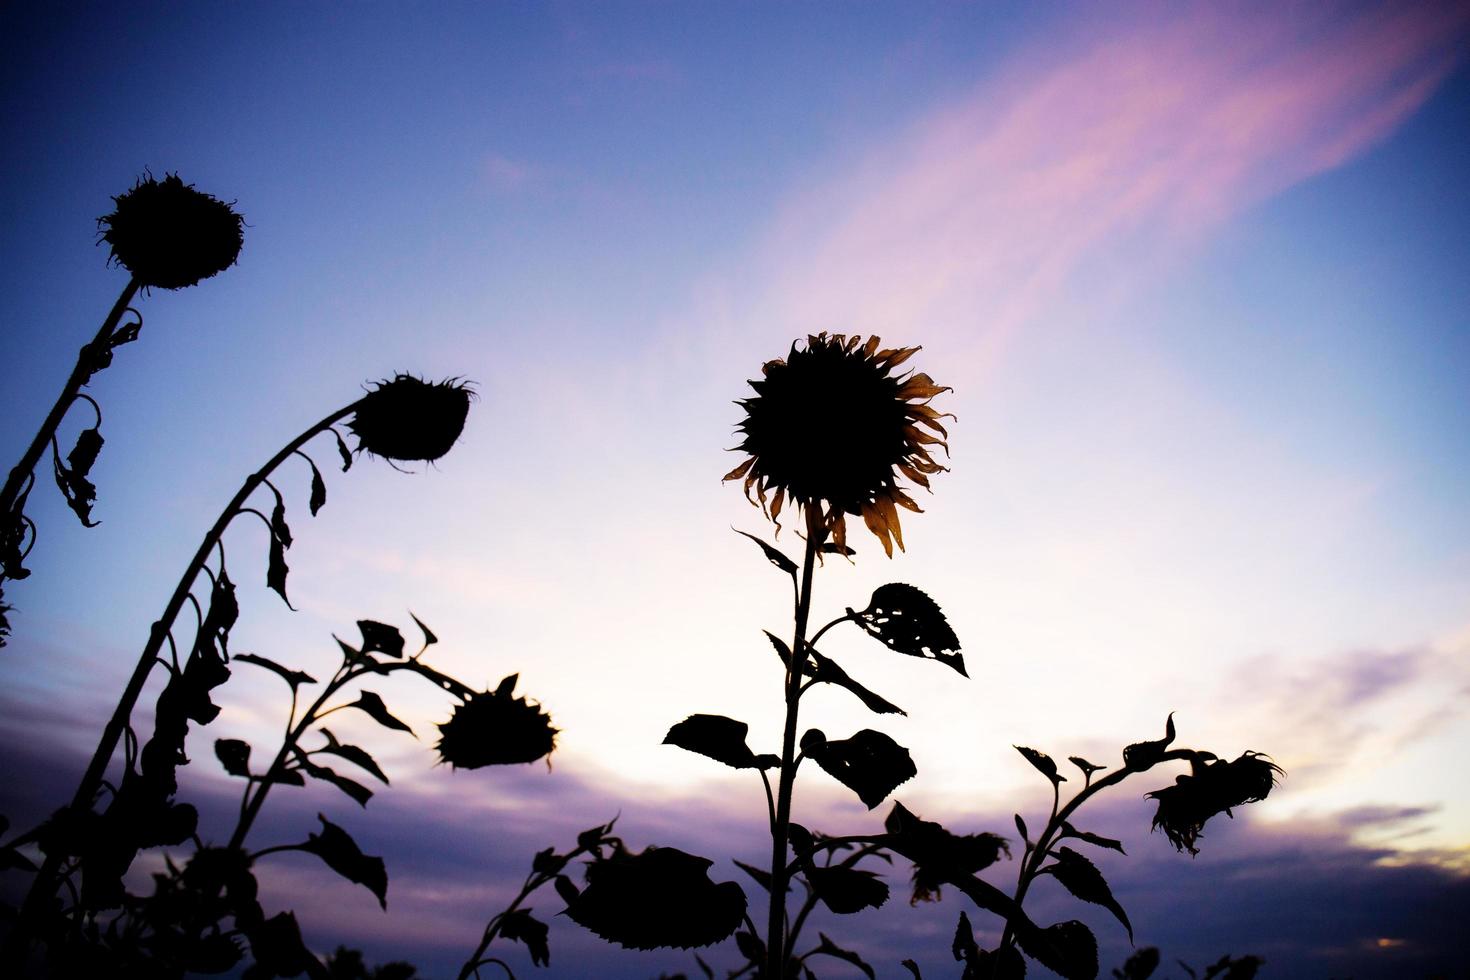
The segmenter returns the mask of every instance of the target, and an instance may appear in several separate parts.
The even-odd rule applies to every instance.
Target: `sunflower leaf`
[[[229,775],[249,778],[249,759],[252,747],[245,741],[234,739],[217,739],[214,748],[217,757]]]
[[[1023,951],[1046,967],[1067,980],[1094,980],[1098,971],[1098,960],[1096,939],[1089,928],[1075,919],[1042,928],[1017,929],[1016,934]]]
[[[734,864],[749,876],[769,894],[771,888],[772,880],[769,872],[755,867],[739,860],[734,860]],[[790,882],[788,878],[787,891],[790,891]]]
[[[795,578],[799,569],[796,563],[780,551],[756,536],[736,529],[736,533],[746,537],[753,541],[761,548],[769,562],[779,569],[789,574]]]
[[[330,429],[335,441],[336,446],[342,461],[342,472],[348,471],[351,467],[353,460],[352,454],[340,433],[334,428]]]
[[[423,635],[425,648],[438,643],[438,637],[415,615],[411,613],[409,614]]]
[[[334,785],[365,808],[373,795],[373,791],[352,779],[341,775],[332,769],[314,763],[297,748],[296,753],[301,771],[314,778]]]
[[[378,899],[385,911],[388,878],[383,858],[365,855],[348,833],[319,814],[322,830],[320,834],[312,833],[307,840],[296,848],[317,855],[331,868],[347,880],[367,887]]]
[[[819,932],[821,944],[808,955],[825,955],[845,961],[857,967],[871,980],[875,980],[875,973],[872,967],[856,953],[838,946],[824,934]]]
[[[1129,935],[1130,944],[1133,940],[1133,931],[1126,912],[1114,897],[1104,877],[1092,862],[1078,852],[1064,846],[1054,854],[1055,862],[1040,869],[1040,873],[1049,873],[1075,897],[1085,902],[1099,905],[1109,910],[1123,924]]]
[[[831,911],[838,914],[852,914],[867,908],[880,908],[889,898],[889,887],[875,873],[841,865],[826,867],[812,865],[802,872],[820,900]]]
[[[531,916],[531,909],[518,909],[513,912],[503,915],[499,921],[499,935],[508,940],[521,942],[527,946],[534,966],[549,966],[549,928],[546,923],[540,921]]]
[[[266,481],[268,486],[274,495],[275,500],[270,519],[270,526],[272,534],[279,540],[283,548],[289,549],[293,543],[293,537],[285,516],[285,510],[283,498],[278,489],[268,481]]]
[[[848,615],[863,629],[895,652],[923,659],[932,659],[945,664],[968,678],[958,639],[938,605],[927,594],[912,586],[901,583],[888,583],[875,590],[866,609],[861,611],[847,610]]]
[[[1168,748],[1175,739],[1176,734],[1171,712],[1166,721],[1165,737],[1159,740],[1147,741],[1132,744],[1124,748],[1123,757],[1125,766],[1131,771],[1140,772],[1146,771],[1163,760]]]
[[[270,537],[269,558],[267,574],[267,584],[269,588],[277,592],[288,607],[294,609],[290,602],[286,592],[286,581],[289,569],[284,559],[284,545],[282,541],[276,534],[272,533]]]
[[[353,763],[370,773],[385,784],[389,784],[389,779],[370,754],[358,746],[339,742],[329,730],[321,727],[320,732],[327,738],[328,744],[314,752],[337,755]]]
[[[382,652],[395,659],[402,659],[405,641],[400,632],[393,626],[370,620],[358,620],[357,624],[363,640],[361,653]]]
[[[359,695],[359,699],[345,707],[355,707],[365,712],[385,727],[414,734],[409,726],[391,714],[378,694],[363,690]]]
[[[708,757],[736,769],[753,768],[757,766],[757,758],[745,741],[749,728],[746,723],[720,715],[695,714],[672,726],[662,743],[673,745]]]
[[[1068,823],[1064,822],[1062,826],[1063,832],[1062,836],[1072,838],[1100,847],[1115,850],[1122,854],[1126,854],[1122,842],[1118,840],[1083,831],[1077,830]]]
[[[249,653],[243,653],[232,656],[234,661],[243,662],[256,665],[272,671],[280,676],[295,690],[299,685],[316,683],[315,679],[310,675],[302,671],[292,670],[266,657]]]
[[[310,513],[314,518],[326,501],[326,487],[320,471],[312,458],[302,453],[311,470],[311,480],[309,506]]]
[[[908,750],[883,733],[864,728],[849,739],[828,741],[810,737],[815,733],[809,732],[802,739],[803,751],[825,771],[857,794],[868,809],[873,809],[901,784],[918,774]]]
[[[1060,775],[1054,760],[1045,753],[1025,746],[1014,746],[1020,754],[1040,772],[1055,784],[1066,781],[1066,777]]]
[[[808,652],[817,665],[813,677],[817,683],[830,683],[848,690],[862,701],[871,711],[881,714],[895,713],[907,716],[905,711],[855,681],[835,662],[823,656],[813,648],[808,647]]]

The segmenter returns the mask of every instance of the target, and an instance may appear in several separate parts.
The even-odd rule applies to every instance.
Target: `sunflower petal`
[[[744,462],[728,473],[722,478],[722,482],[738,479],[745,475],[755,461],[755,457],[752,456],[747,458]]]

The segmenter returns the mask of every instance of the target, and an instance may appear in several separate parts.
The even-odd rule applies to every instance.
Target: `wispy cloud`
[[[1424,103],[1455,63],[1455,47],[1470,21],[1470,7],[1403,5],[1328,23],[1326,9],[1259,7],[1246,19],[1223,7],[1162,8],[1147,22],[1116,17],[1075,39],[1024,52],[1002,73],[886,144],[853,173],[814,187],[789,210],[773,248],[776,278],[768,303],[795,324],[841,324],[848,329],[877,330],[894,322],[927,322],[963,332],[1011,330],[1031,318],[1082,263],[1121,248],[1145,228],[1155,250],[1191,240],[1252,203],[1363,154]]]

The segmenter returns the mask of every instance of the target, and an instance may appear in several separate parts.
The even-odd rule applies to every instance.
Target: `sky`
[[[630,845],[668,844],[715,858],[715,880],[745,880],[729,859],[760,862],[763,792],[745,775],[659,743],[670,725],[697,711],[747,720],[758,752],[780,739],[780,674],[760,630],[789,630],[788,592],[741,532],[774,532],[725,474],[748,380],[798,338],[826,329],[924,348],[909,364],[950,387],[951,458],[890,561],[866,534],[818,574],[814,615],[823,623],[893,580],[930,592],[960,636],[971,678],[891,654],[854,630],[823,643],[852,675],[909,711],[879,720],[839,692],[814,691],[802,719],[832,734],[879,727],[910,749],[920,772],[895,798],[958,832],[1010,831],[1016,810],[1044,820],[1049,793],[1011,745],[1108,761],[1174,716],[1182,742],[1226,756],[1264,750],[1288,772],[1269,800],[1213,822],[1194,860],[1150,832],[1143,776],[1095,803],[1094,830],[1124,839],[1129,854],[1098,858],[1145,943],[1199,966],[1227,952],[1264,955],[1268,975],[1390,977],[1458,968],[1450,926],[1470,910],[1470,581],[1470,72],[1470,7],[1461,4],[284,4],[9,5],[0,16],[9,55],[0,66],[0,284],[7,301],[0,338],[0,458],[16,459],[127,277],[97,245],[95,220],[144,173],[178,175],[236,206],[248,222],[239,265],[194,288],[139,297],[144,331],[88,389],[104,411],[96,528],[82,529],[45,480],[32,495],[32,578],[6,586],[15,636],[0,656],[5,814],[43,814],[66,797],[178,575],[238,483],[300,431],[395,372],[472,379],[479,396],[453,453],[408,475],[373,460],[327,476],[328,504],[307,518],[304,463],[281,480],[298,543],[289,551],[291,612],[266,588],[262,529],[241,520],[226,539],[243,609],[231,646],[323,672],[363,617],[437,632],[436,665],[480,688],[514,672],[561,728],[553,765],[452,773],[431,752],[447,699],[406,683],[381,692],[418,739],[343,723],[394,779],[366,808],[313,791],[272,797],[258,843],[298,838],[325,811],[390,866],[389,912],[363,890],[288,856],[261,874],[278,907],[295,907],[315,949],[346,943],[450,977],[533,852],[616,815]],[[194,738],[183,790],[226,837],[233,786],[211,756],[213,737],[273,744],[285,708],[277,680],[241,669],[221,693],[222,717]],[[945,977],[959,896],[820,924],[892,977],[906,955]],[[626,954],[555,918],[550,976],[649,977],[693,968],[687,953]],[[796,819],[829,832],[872,832],[882,821],[820,772],[802,772]],[[1107,970],[1128,955],[1127,937],[1105,915],[1038,890],[1038,912],[1095,924]]]

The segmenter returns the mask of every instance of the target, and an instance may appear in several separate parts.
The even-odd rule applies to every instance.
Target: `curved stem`
[[[808,642],[813,648],[825,633],[832,628],[844,622],[856,620],[855,614],[845,614],[823,626]]]
[[[818,506],[808,506],[805,510],[807,521],[807,535],[804,561],[795,617],[795,630],[785,682],[786,717],[783,735],[782,760],[772,842],[770,904],[767,927],[767,952],[766,975],[769,980],[782,980],[785,966],[785,895],[789,879],[786,858],[795,772],[796,739],[802,675],[801,667],[806,655],[806,633],[811,602],[815,561],[825,531]]]
[[[267,475],[309,441],[355,411],[361,403],[360,399],[319,421],[290,442],[259,470],[247,478],[206,534],[178,583],[160,618],[152,626],[149,638],[71,801],[73,809],[90,808],[107,768],[151,670],[211,551],[218,547],[225,531],[251,494],[262,485]],[[6,955],[0,962],[16,962],[24,953],[16,945],[28,931],[26,926],[53,894],[60,855],[48,857],[26,898],[19,921],[6,941]],[[118,316],[126,303],[119,300]]]
[[[28,476],[32,474],[46,447],[52,440],[66,412],[96,369],[95,354],[106,347],[140,285],[137,279],[130,279],[93,340],[79,351],[77,362],[62,391],[19,463],[12,469],[0,494],[0,514],[10,515]]]

